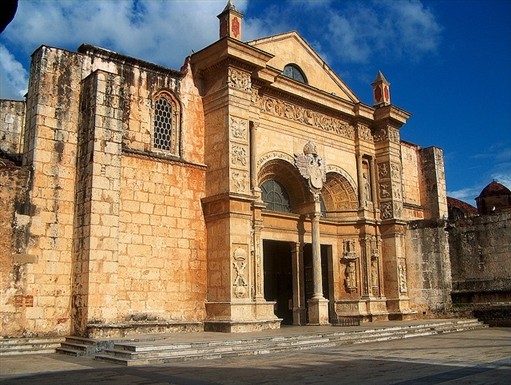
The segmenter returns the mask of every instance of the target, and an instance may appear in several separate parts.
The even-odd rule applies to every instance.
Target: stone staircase
[[[109,348],[113,348],[116,341],[112,340],[97,340],[86,338],[79,337],[75,336],[66,337],[64,342],[56,349],[56,353],[64,354],[78,357],[79,356],[94,355],[97,353]]]
[[[61,343],[66,339],[63,337],[59,337],[55,338],[0,338],[0,356],[13,355],[35,354],[50,353],[55,353],[57,348],[61,346]]]
[[[239,356],[246,356],[342,345],[381,341],[463,331],[488,327],[476,319],[465,319],[463,320],[440,320],[401,326],[352,328],[352,330],[343,330],[333,327],[331,331],[289,335],[282,333],[272,336],[245,338],[238,335],[212,341],[179,342],[160,341],[116,342],[112,348],[107,348],[100,354],[95,355],[95,359],[130,366],[150,365],[184,361],[212,359]]]

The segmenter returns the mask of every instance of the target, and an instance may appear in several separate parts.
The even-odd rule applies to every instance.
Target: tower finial
[[[242,22],[243,14],[238,11],[232,1],[233,0],[228,0],[228,2],[221,14],[217,16],[220,21],[220,39],[226,37],[230,37],[238,40],[242,40]]]
[[[385,78],[381,71],[379,71],[373,83],[371,84],[373,87],[374,106],[381,106],[390,105],[390,84]]]

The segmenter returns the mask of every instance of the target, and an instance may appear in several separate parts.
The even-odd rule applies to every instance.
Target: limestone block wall
[[[453,287],[453,301],[458,302],[506,302],[511,300],[511,212],[505,211],[497,214],[477,217],[461,220],[451,224],[448,228]]]
[[[421,193],[421,188],[420,161],[419,146],[402,141],[401,142],[401,152],[403,172],[402,180],[403,182],[403,195],[404,213],[405,219],[410,220],[420,219],[424,217],[424,210],[422,206]]]
[[[439,218],[446,219],[448,215],[446,189],[446,182],[444,166],[443,153],[442,149],[435,147],[429,147],[419,149],[420,158],[421,182],[420,180],[421,192],[421,200],[424,207],[424,218],[429,219]]]
[[[417,311],[420,317],[429,317],[442,316],[451,304],[451,265],[449,257],[449,250],[448,237],[445,228],[445,220],[420,220],[409,223],[405,238],[407,261],[408,294],[412,308]]]
[[[197,166],[184,166],[176,162],[166,162],[146,156],[134,155],[126,155],[122,158],[119,229],[119,262],[117,282],[117,308],[119,321],[127,321],[141,317],[154,320],[159,319],[183,321],[201,321],[204,317],[204,303],[206,299],[207,282],[206,275],[206,231],[200,201],[205,195],[205,168]]]
[[[23,294],[31,299],[21,303],[16,309],[23,321],[23,335],[48,335],[69,333],[71,321],[70,309],[71,295],[71,270],[72,264],[76,151],[80,84],[82,77],[83,58],[66,51],[48,47],[41,47],[33,54],[27,103],[27,125],[25,129],[23,149],[23,164],[31,169],[30,187],[25,203],[16,207],[15,217],[19,227],[23,227],[24,237],[18,248],[20,253],[26,255],[32,262],[25,265],[25,278],[22,285]]]
[[[0,202],[3,202],[0,206],[0,336],[10,336],[23,335],[28,326],[25,309],[33,306],[33,293],[29,293],[26,286],[27,276],[27,264],[36,262],[35,258],[25,255],[23,247],[25,234],[23,221],[18,221],[15,208],[25,202],[30,173],[29,168],[19,167],[9,161],[0,158]]]
[[[25,101],[0,100],[0,154],[4,156],[9,156],[10,158],[19,160],[19,156],[22,152],[23,134],[23,130],[25,122]]]

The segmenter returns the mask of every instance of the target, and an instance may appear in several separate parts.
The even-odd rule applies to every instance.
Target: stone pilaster
[[[255,126],[250,124],[252,96],[252,85],[251,71],[244,65],[233,59],[227,59],[202,73],[204,84],[209,84],[215,81],[216,88],[207,88],[205,97],[206,151],[205,158],[208,166],[207,179],[207,196],[203,201],[208,233],[208,276],[208,300],[206,304],[207,318],[205,330],[236,332],[278,327],[280,322],[274,314],[273,303],[264,301],[264,282],[261,233],[262,225],[261,211],[265,206],[260,200],[256,171],[256,159]]]
[[[122,117],[120,91],[122,80],[119,76],[97,70],[84,80],[81,98],[81,118],[78,137],[79,146],[78,177],[75,236],[75,253],[73,293],[74,327],[77,334],[85,335],[87,324],[117,322],[117,286],[119,230],[121,157],[122,147]]]
[[[387,307],[390,319],[402,319],[411,317],[412,313],[409,308],[409,302],[407,290],[406,263],[405,243],[404,239],[406,223],[403,219],[403,206],[401,156],[401,150],[399,129],[411,115],[391,105],[387,105],[376,109],[374,114],[375,120],[373,131],[375,145],[378,185],[378,199],[381,219],[382,249],[382,262],[385,287],[385,293],[387,297]]]

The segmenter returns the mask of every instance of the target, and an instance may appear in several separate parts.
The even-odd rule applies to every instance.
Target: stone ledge
[[[244,321],[222,321],[218,320],[212,321],[204,321],[204,331],[216,332],[233,333],[241,333],[258,331],[274,329],[279,329],[282,319],[274,319],[270,320]]]
[[[149,321],[147,322],[139,322],[112,324],[107,324],[87,325],[86,337],[95,339],[100,338],[112,338],[123,337],[131,335],[144,334],[170,333],[199,332],[204,330],[204,325],[200,321],[192,322],[178,322]]]

